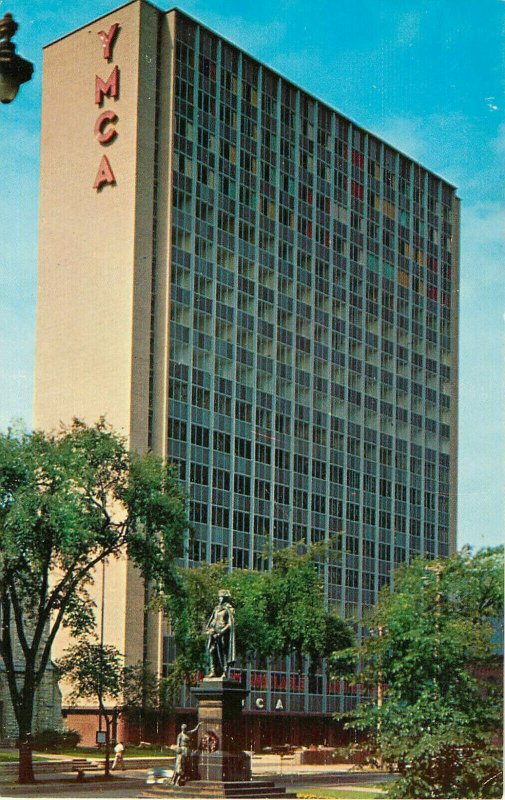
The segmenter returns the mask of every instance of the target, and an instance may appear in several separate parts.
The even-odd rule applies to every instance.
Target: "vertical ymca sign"
[[[111,108],[100,113],[95,123],[94,130],[95,139],[104,147],[114,142],[118,134],[115,126],[118,121],[118,116]],[[117,100],[119,96],[120,74],[117,64],[105,81],[99,75],[95,75],[95,104],[101,108],[104,104],[105,98]],[[116,180],[108,158],[104,153],[101,159],[93,187],[97,191],[108,185],[114,185]],[[114,23],[107,32],[101,30],[98,34],[103,50],[103,58],[108,62],[112,62],[113,50],[119,30],[119,23]]]

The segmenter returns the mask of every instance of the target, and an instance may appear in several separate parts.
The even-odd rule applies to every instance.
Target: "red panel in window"
[[[433,286],[429,286],[428,289],[428,297],[433,300],[437,300],[438,297],[437,288]]]
[[[357,151],[353,149],[352,154],[352,161],[353,165],[358,167],[361,169],[365,168],[364,167],[364,155],[358,151]]]
[[[361,200],[363,200],[364,196],[364,187],[358,183],[352,180],[351,185],[351,191],[353,196]]]

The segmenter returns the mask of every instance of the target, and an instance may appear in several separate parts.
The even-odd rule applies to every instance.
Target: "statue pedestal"
[[[248,693],[236,681],[220,678],[205,678],[197,687],[191,690],[198,701],[198,721],[200,725],[198,732],[198,778],[203,781],[249,781],[251,777],[250,757],[244,751],[246,745],[241,717],[243,701]]]
[[[271,781],[251,780],[251,758],[244,750],[246,746],[244,727],[241,717],[243,700],[249,694],[236,681],[220,678],[206,678],[191,690],[198,701],[198,747],[192,757],[191,773],[188,777],[188,782],[180,786],[153,786],[141,793],[143,797],[199,798],[206,800],[213,798],[266,798],[277,798],[281,800],[296,798],[295,794],[286,793],[285,787],[278,787]]]

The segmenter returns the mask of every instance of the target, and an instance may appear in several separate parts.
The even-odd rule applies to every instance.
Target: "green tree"
[[[230,572],[226,564],[203,565],[181,572],[181,582],[176,592],[168,593],[165,598],[165,611],[171,621],[177,656],[170,669],[169,680],[173,696],[177,693],[183,681],[192,679],[197,672],[207,669],[205,624],[216,602],[218,589],[223,587],[229,590],[236,608],[236,651],[243,664],[253,656],[263,661],[270,657],[296,654],[301,662],[306,656],[314,669],[320,659],[328,656],[337,648],[351,647],[354,635],[348,625],[335,612],[326,609],[323,588],[318,570],[324,557],[321,548],[313,548],[300,554],[298,547],[283,549],[274,553],[272,569],[265,572],[237,569]]]
[[[84,698],[96,701],[105,722],[105,776],[110,774],[111,737],[114,724],[121,715],[152,708],[159,712],[163,709],[165,694],[163,688],[163,681],[141,663],[133,665],[125,665],[123,656],[115,647],[95,642],[88,638],[83,638],[66,650],[63,656],[56,664],[58,671],[73,687],[69,698],[74,702]]]
[[[501,755],[493,740],[500,728],[501,697],[499,684],[485,677],[496,660],[492,646],[493,622],[500,618],[503,610],[503,548],[482,550],[475,555],[466,550],[444,561],[430,561],[420,558],[395,573],[394,593],[383,589],[379,602],[366,621],[372,633],[353,653],[359,668],[350,679],[364,688],[364,700],[347,718],[347,726],[365,732],[364,746],[371,760],[380,761],[398,770],[399,776],[389,789],[393,797],[501,797]],[[351,652],[335,653],[335,664]]]
[[[92,632],[95,622],[89,590],[96,567],[106,559],[128,555],[138,566],[145,579],[169,587],[176,581],[175,559],[183,553],[184,532],[188,526],[185,498],[171,469],[152,455],[138,456],[127,451],[124,440],[113,432],[103,419],[91,427],[75,419],[71,426],[50,434],[40,432],[0,434],[0,651],[19,732],[20,756],[19,780],[23,783],[34,781],[30,744],[35,695],[49,661],[54,638],[62,625],[77,633]]]

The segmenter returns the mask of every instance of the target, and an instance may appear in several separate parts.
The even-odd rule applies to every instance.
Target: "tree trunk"
[[[106,726],[106,732],[105,755],[105,764],[104,773],[106,777],[110,777],[110,757],[111,723],[107,714],[104,714]]]
[[[31,784],[35,782],[32,757],[32,727],[36,690],[32,665],[26,662],[23,688],[20,694],[20,701],[15,708],[15,712],[18,725],[19,737],[19,765],[18,780],[20,784]]]
[[[30,784],[35,783],[35,778],[33,769],[32,752],[32,736],[30,731],[24,725],[22,730],[20,725],[19,736],[19,761],[18,782],[21,784]]]

